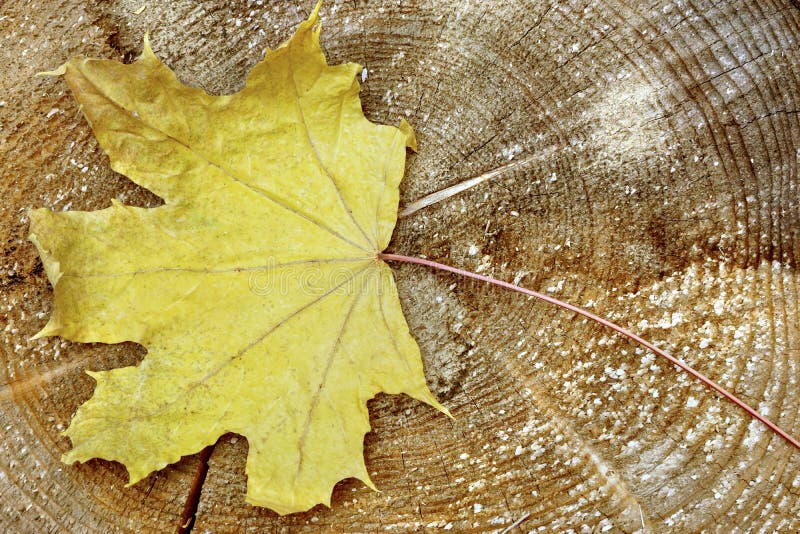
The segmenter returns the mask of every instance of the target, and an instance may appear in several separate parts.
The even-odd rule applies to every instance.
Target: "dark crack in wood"
[[[215,444],[205,447],[199,454],[199,465],[192,484],[176,529],[176,534],[188,534],[192,532],[195,522],[203,487],[207,474],[209,466],[209,460],[215,448]]]

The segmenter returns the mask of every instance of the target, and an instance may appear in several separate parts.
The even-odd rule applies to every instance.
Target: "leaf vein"
[[[223,174],[236,183],[243,186],[258,195],[272,202],[287,211],[311,223],[348,244],[365,251],[370,252],[367,248],[354,242],[315,218],[285,203],[271,195],[268,191],[254,186],[238,178],[230,171],[208,157],[197,152],[187,143],[146,122],[139,116],[136,120],[144,126],[153,130],[186,149],[195,156],[210,166],[216,168]],[[95,89],[97,94],[104,98],[114,106],[125,111],[129,111],[124,106],[101,91],[90,77],[83,77]]]
[[[61,278],[78,278],[82,279],[93,278],[109,278],[168,272],[184,272],[206,274],[216,274],[265,271],[282,268],[289,266],[311,264],[322,264],[344,262],[350,262],[371,261],[373,257],[362,257],[360,258],[341,258],[319,259],[299,260],[276,264],[271,264],[243,267],[234,267],[222,269],[168,267],[138,270],[118,273],[63,273]]]
[[[155,411],[146,414],[125,416],[126,420],[138,420],[151,418],[159,415],[178,402],[180,399],[185,398],[189,395],[198,387],[205,384],[210,379],[217,375],[220,371],[251,350],[279,328],[304,311],[320,302],[353,280],[371,266],[371,263],[354,272],[343,281],[317,298],[305,304],[274,324],[262,334],[249,344],[227,359],[223,361],[199,380],[195,381],[181,394],[169,402],[164,404]]]
[[[328,375],[332,366],[333,361],[339,350],[344,333],[351,316],[363,292],[363,286],[362,289],[356,293],[354,298],[343,321],[332,348],[326,359],[326,364],[318,385],[313,395],[307,416],[304,423],[303,431],[298,439],[298,460],[296,472],[295,481],[299,479],[299,475],[302,469],[306,438],[310,428],[310,424],[314,413],[319,403],[321,393],[326,384]]]
[[[333,175],[323,162],[318,149],[311,135],[311,132],[303,108],[296,79],[294,75],[294,66],[290,57],[289,61],[291,68],[291,75],[296,99],[300,118],[306,137],[319,166],[333,185],[335,189],[340,202],[352,222],[373,249],[377,247],[376,243],[368,237],[361,225],[356,220],[352,210],[344,198],[342,191]]]

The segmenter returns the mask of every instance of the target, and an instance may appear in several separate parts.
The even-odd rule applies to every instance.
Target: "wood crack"
[[[209,460],[215,448],[215,443],[204,448],[198,455],[198,460],[199,464],[193,481],[186,499],[183,511],[179,519],[176,529],[176,534],[190,534],[193,530],[196,519],[203,488],[207,475],[209,467]]]

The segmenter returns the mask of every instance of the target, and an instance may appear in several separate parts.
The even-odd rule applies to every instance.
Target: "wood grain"
[[[468,191],[400,219],[390,251],[427,257],[541,289],[633,329],[725,385],[796,435],[800,434],[800,314],[798,307],[800,116],[800,11],[793,2],[733,2],[355,1],[325,3],[323,41],[331,62],[357,61],[369,69],[362,93],[366,115],[379,122],[396,123],[404,116],[417,130],[420,153],[410,157],[402,204],[521,159],[530,160]],[[795,532],[800,530],[800,453],[694,382],[595,325],[507,292],[409,266],[396,266],[395,271],[410,328],[422,347],[430,385],[456,416],[453,422],[405,397],[380,396],[370,403],[373,429],[365,441],[366,460],[380,494],[351,479],[338,484],[331,506],[285,517],[244,504],[246,439],[223,435],[209,458],[192,532],[397,531],[499,531],[529,513],[514,532]],[[53,296],[33,246],[27,240],[26,208],[99,209],[115,198],[141,206],[157,206],[161,200],[113,172],[61,79],[33,77],[79,53],[130,61],[139,54],[143,32],[150,30],[154,50],[188,83],[216,94],[236,91],[265,48],[282,42],[312,7],[308,2],[171,2],[49,0],[0,4],[0,176],[0,289],[0,427],[0,530],[7,532],[174,532],[186,521],[185,506],[203,463],[195,454],[127,489],[124,467],[100,460],[70,467],[58,461],[70,443],[61,434],[78,405],[92,395],[93,381],[82,372],[135,364],[144,354],[134,343],[111,346],[28,339],[46,322]]]

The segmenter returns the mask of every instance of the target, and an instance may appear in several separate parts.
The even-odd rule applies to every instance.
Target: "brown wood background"
[[[410,159],[402,191],[403,203],[514,161],[524,162],[486,184],[399,221],[391,251],[428,257],[541,289],[618,321],[684,358],[800,436],[800,317],[798,313],[800,214],[798,167],[800,156],[800,10],[796,1],[532,1],[352,0],[325,4],[323,42],[332,62],[357,61],[369,69],[361,94],[369,118],[391,124],[405,116],[417,130],[421,151]],[[193,532],[338,531],[499,531],[529,513],[516,532],[799,532],[800,526],[800,453],[703,387],[596,325],[513,294],[409,266],[395,268],[410,328],[422,347],[430,385],[456,416],[454,422],[407,398],[382,396],[371,402],[373,429],[365,441],[366,459],[380,494],[351,479],[336,486],[332,506],[286,517],[244,504],[246,439],[225,435],[213,450],[199,498]],[[135,364],[143,355],[142,347],[74,344],[57,338],[29,341],[51,312],[51,291],[28,235],[25,208],[99,209],[114,199],[152,207],[159,200],[112,171],[61,79],[33,77],[78,53],[130,61],[139,54],[143,33],[150,30],[154,49],[185,82],[218,94],[237,90],[266,47],[281,43],[312,7],[311,1],[191,2],[43,0],[0,4],[0,289],[0,530],[7,532],[176,532],[204,462],[195,454],[128,489],[122,466],[98,460],[70,467],[58,462],[69,441],[59,434],[94,386],[83,371]]]

